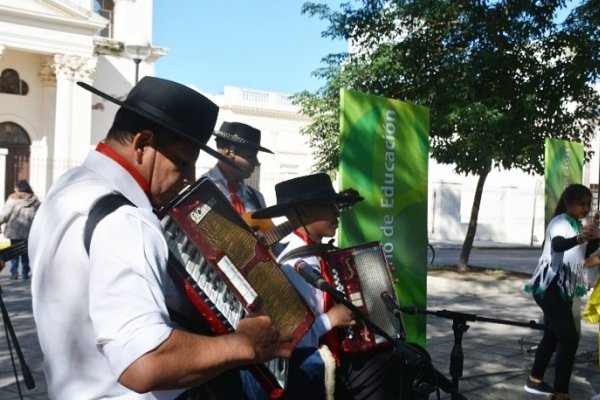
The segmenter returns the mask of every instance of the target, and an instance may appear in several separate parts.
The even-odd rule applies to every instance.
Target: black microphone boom
[[[355,318],[362,321],[373,332],[383,337],[394,344],[395,353],[402,356],[411,365],[419,366],[420,368],[429,369],[434,373],[437,385],[439,387],[447,393],[452,393],[452,400],[467,400],[464,396],[453,387],[451,382],[432,365],[430,361],[421,354],[403,342],[391,336],[383,329],[366,316],[364,312],[347,299],[343,293],[333,288],[325,279],[320,272],[311,267],[308,263],[300,260],[293,266],[297,273],[301,276],[312,286],[329,294],[336,303],[341,303],[350,309],[353,313]]]

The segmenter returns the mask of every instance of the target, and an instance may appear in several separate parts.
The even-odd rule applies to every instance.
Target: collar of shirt
[[[150,186],[146,180],[138,171],[134,169],[132,165],[113,149],[101,141],[96,147],[96,151],[100,152],[113,160],[123,167],[136,181],[149,198],[150,196]]]
[[[232,186],[236,188],[236,190],[240,189],[242,186],[244,182],[243,180],[239,180],[234,182],[230,182],[225,176],[220,166],[217,164],[215,167],[216,169],[219,173],[222,180],[224,181],[226,185],[230,187]]]
[[[114,191],[121,193],[131,201],[138,207],[143,209],[152,210],[152,206],[147,195],[131,174],[115,160],[103,153],[93,150],[89,154],[82,166],[94,172],[102,177],[107,181],[114,185]]]
[[[209,177],[216,185],[227,190],[228,191],[224,194],[228,195],[230,193],[229,186],[228,182],[218,167],[219,166],[215,166],[209,170],[205,175]],[[245,196],[246,186],[245,182],[241,181],[239,184],[238,193],[241,196]]]
[[[292,232],[297,236],[307,245],[314,244],[314,241],[307,235],[297,230],[296,230]]]

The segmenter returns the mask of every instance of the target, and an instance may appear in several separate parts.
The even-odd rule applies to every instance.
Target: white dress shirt
[[[310,347],[319,348],[319,338],[332,329],[331,323],[328,317],[324,312],[324,297],[323,292],[315,288],[308,283],[295,271],[294,266],[301,259],[321,273],[319,256],[308,256],[306,257],[289,259],[281,266],[283,271],[297,290],[304,299],[309,307],[313,312],[316,318],[310,329],[305,335],[299,343],[297,347]],[[285,256],[289,252],[306,244],[303,239],[293,233],[286,238],[290,240],[286,247],[278,257],[278,260]]]
[[[266,207],[264,197],[258,190],[251,187],[242,181],[236,194],[244,204],[245,212],[253,212]],[[230,199],[231,192],[230,192],[227,181],[217,166],[215,166],[202,175],[210,178],[221,191],[227,199]]]
[[[42,352],[49,395],[51,399],[173,399],[181,390],[137,394],[119,384],[118,379],[125,369],[137,359],[156,348],[168,338],[172,331],[166,304],[168,298],[179,298],[166,271],[167,247],[159,222],[146,195],[131,175],[114,160],[96,151],[91,151],[82,165],[66,173],[52,186],[35,218],[29,238],[29,254],[31,261],[33,311]],[[123,206],[99,222],[95,230],[88,257],[83,244],[83,230],[89,209],[96,199],[110,192],[120,192],[137,206]]]

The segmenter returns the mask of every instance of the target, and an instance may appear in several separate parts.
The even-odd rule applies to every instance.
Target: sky
[[[312,76],[312,72],[325,65],[320,60],[329,54],[347,51],[346,42],[322,37],[321,32],[327,28],[328,23],[317,18],[301,14],[301,7],[305,0],[154,0],[153,46],[168,48],[168,54],[158,59],[155,65],[155,75],[187,85],[194,85],[197,89],[213,94],[222,93],[225,86],[234,86],[249,89],[270,91],[291,94],[306,90],[314,91],[324,85],[323,81]],[[330,4],[335,9],[340,1],[314,0],[314,2]]]
[[[154,0],[153,46],[168,48],[168,54],[158,59],[155,65],[155,75],[187,85],[192,85],[202,91],[214,94],[222,93],[225,86],[234,86],[249,89],[293,94],[304,90],[315,91],[326,83],[312,76],[313,71],[325,65],[320,60],[329,54],[347,51],[347,42],[322,37],[320,33],[327,28],[329,22],[301,14],[301,6],[308,0]],[[324,3],[335,9],[339,8],[340,0],[311,0],[316,3]],[[568,9],[581,0],[567,0]]]

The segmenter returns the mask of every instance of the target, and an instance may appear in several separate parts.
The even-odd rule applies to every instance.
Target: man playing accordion
[[[219,107],[196,91],[177,83],[152,77],[144,77],[129,93],[125,100],[119,100],[80,81],[80,86],[120,106],[106,138],[90,153],[81,166],[72,169],[54,183],[37,214],[29,238],[29,253],[35,273],[32,282],[33,311],[42,350],[50,399],[160,399],[174,399],[189,387],[199,385],[239,366],[263,362],[278,356],[289,356],[289,351],[280,349],[281,337],[267,316],[243,319],[235,333],[214,337],[200,335],[181,329],[170,320],[170,312],[180,304],[177,291],[167,272],[168,247],[159,219],[153,211],[167,204],[185,186],[194,181],[195,164],[201,149],[226,162],[230,161],[205,145],[214,129]],[[88,246],[84,244],[84,232],[90,210],[109,194],[117,194],[127,202],[97,222]]]
[[[292,354],[285,399],[400,399],[399,370],[389,348],[373,351],[363,355],[350,355],[339,353],[336,345],[332,345],[331,337],[356,323],[351,311],[344,305],[335,303],[328,295],[307,283],[295,270],[299,264],[315,269],[319,274],[328,275],[323,260],[317,253],[327,245],[322,245],[323,239],[333,237],[337,230],[339,213],[362,199],[355,190],[347,190],[336,194],[328,174],[321,173],[287,180],[276,185],[277,204],[254,213],[253,218],[271,218],[285,216],[292,225],[298,227],[286,240],[288,244],[278,258],[285,273],[316,315],[315,322]],[[251,390],[256,398],[261,398],[259,389]]]

